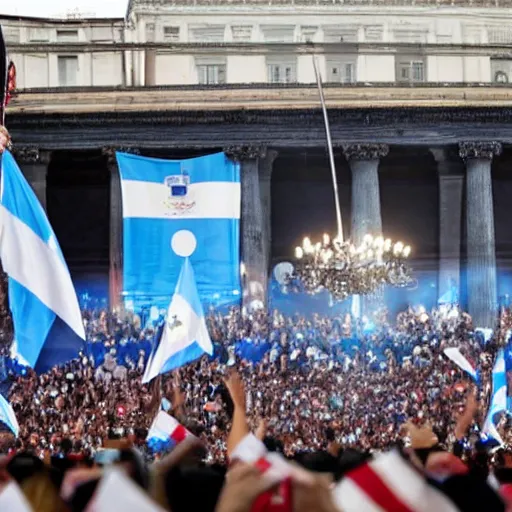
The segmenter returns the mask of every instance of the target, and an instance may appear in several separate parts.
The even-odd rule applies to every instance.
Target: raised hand
[[[246,396],[244,383],[237,372],[232,372],[229,376],[225,381],[226,386],[230,394],[232,400],[235,407],[238,407],[245,411],[246,403]]]
[[[421,427],[418,427],[409,421],[405,424],[405,428],[410,438],[411,444],[411,449],[423,449],[430,448],[438,444],[438,438],[434,433],[431,425],[428,423]]]

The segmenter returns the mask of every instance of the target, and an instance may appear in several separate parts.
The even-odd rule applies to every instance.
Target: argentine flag
[[[492,374],[492,394],[488,414],[485,421],[483,429],[483,433],[494,439],[502,445],[503,441],[496,428],[495,417],[498,413],[507,411],[507,381],[504,354],[504,350],[502,349],[498,352]]]
[[[14,411],[9,403],[1,393],[0,396],[0,423],[4,423],[13,433],[17,438],[19,434],[19,425],[16,417]]]
[[[213,346],[207,328],[195,281],[194,272],[188,256],[183,262],[175,292],[168,309],[167,316],[160,341],[148,360],[142,382],[147,383],[157,376],[171,371],[197,359],[205,354],[213,355]]]
[[[58,364],[62,364],[76,357],[85,337],[84,328],[77,298],[68,269],[53,231],[43,209],[10,153],[6,151],[2,155],[0,203],[0,257],[4,271],[9,275],[9,303],[13,318],[16,353],[22,363],[27,364],[39,372],[43,372]]]

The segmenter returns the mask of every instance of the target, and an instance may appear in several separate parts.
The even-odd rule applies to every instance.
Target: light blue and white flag
[[[491,400],[487,416],[483,428],[483,433],[493,438],[502,445],[503,441],[496,428],[495,418],[498,413],[503,412],[507,410],[507,383],[504,350],[502,349],[498,352],[492,374],[492,393]]]
[[[85,333],[77,297],[70,275],[54,233],[43,209],[10,153],[5,151],[2,158],[0,212],[0,257],[4,271],[9,275],[9,301],[14,327],[15,345],[20,361],[26,363],[39,372],[43,372],[58,364],[62,364],[78,356],[79,349],[84,345]]]
[[[478,380],[478,376],[477,371],[460,351],[457,347],[451,347],[444,350],[444,354],[460,368],[467,373],[476,381]]]
[[[162,331],[161,339],[148,360],[142,382],[147,383],[157,376],[171,371],[197,359],[205,354],[213,355],[213,346],[207,328],[195,281],[193,269],[189,258],[185,258],[181,270],[176,289],[168,310],[165,325]]]
[[[194,266],[200,299],[212,303],[228,303],[240,297],[240,279],[239,230],[241,201],[240,174],[239,166],[221,153],[179,161],[148,158],[118,152],[117,157],[120,170],[123,202],[124,264],[123,286],[125,301],[133,301],[135,306],[152,305],[165,308],[168,304],[169,292],[176,286],[183,256],[189,255]],[[194,245],[193,251],[183,251],[178,235],[187,235]]]
[[[4,423],[13,433],[17,438],[19,434],[19,425],[13,409],[9,402],[6,400],[2,394],[0,394],[0,423]]]

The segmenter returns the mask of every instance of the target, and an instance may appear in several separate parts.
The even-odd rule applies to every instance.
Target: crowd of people
[[[224,315],[211,310],[207,320],[216,353],[144,385],[141,377],[160,319],[143,325],[134,314],[121,319],[104,311],[84,311],[88,342],[78,359],[42,375],[12,363],[7,369],[11,383],[9,396],[20,425],[19,438],[4,434],[0,451],[10,455],[0,463],[0,504],[2,486],[14,480],[34,511],[114,510],[121,506],[121,496],[131,496],[128,484],[137,487],[155,510],[194,510],[224,512],[317,510],[321,512],[440,510],[506,511],[512,482],[512,454],[502,449],[492,455],[478,431],[487,410],[494,356],[500,343],[474,332],[470,317],[457,308],[427,312],[422,308],[408,309],[390,323],[383,312],[370,321],[357,321],[350,317],[285,317],[276,311],[269,315],[261,311],[248,316],[235,307]],[[147,439],[149,426],[162,408],[177,419],[192,434],[166,454],[151,452]],[[360,480],[373,465],[384,468],[383,484],[388,485],[387,474],[400,471],[399,485],[387,487],[388,498],[374,495],[375,479]],[[457,347],[480,373],[479,386],[442,353],[446,347]],[[422,491],[415,494],[407,486],[412,475],[420,475]],[[497,428],[506,442],[509,438],[506,416]],[[357,482],[360,498],[351,498],[351,481]],[[122,510],[143,510],[134,501]],[[283,500],[282,508],[272,508],[276,496]],[[114,480],[115,467],[125,476]],[[275,470],[265,477],[267,465]]]
[[[210,461],[224,461],[226,431],[229,421],[230,406],[223,381],[231,368],[237,367],[246,384],[249,419],[253,425],[265,421],[269,432],[279,438],[288,454],[302,450],[306,443],[313,448],[320,448],[324,442],[323,432],[328,425],[341,443],[364,449],[381,449],[392,445],[399,438],[401,425],[409,419],[430,421],[440,437],[449,443],[454,409],[460,406],[471,379],[442,354],[445,347],[458,347],[480,372],[482,408],[489,396],[490,386],[489,376],[497,344],[495,339],[486,340],[472,330],[471,319],[459,310],[426,312],[420,308],[401,313],[393,324],[387,322],[384,313],[371,322],[356,321],[348,315],[338,318],[320,316],[287,318],[275,311],[270,316],[260,311],[246,316],[236,307],[226,314],[210,311],[207,321],[215,349],[214,359],[206,357],[148,385],[142,385],[141,376],[150,352],[158,321],[143,326],[134,314],[122,319],[103,311],[84,311],[88,341],[79,359],[40,376],[8,359],[6,364],[11,384],[9,397],[21,425],[18,446],[32,446],[39,454],[57,452],[63,439],[68,439],[93,455],[108,437],[137,436],[142,440],[163,398],[184,408],[187,418],[208,442]]]

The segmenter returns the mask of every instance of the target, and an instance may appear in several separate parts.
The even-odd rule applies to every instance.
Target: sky
[[[66,16],[68,13],[77,11],[84,15],[100,17],[123,17],[126,12],[128,0],[0,0],[0,14],[27,16],[49,17],[58,16]]]

